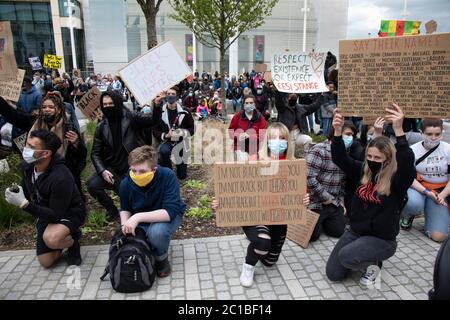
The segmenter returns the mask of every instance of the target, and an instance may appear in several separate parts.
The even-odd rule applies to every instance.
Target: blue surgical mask
[[[36,162],[38,159],[34,157],[34,152],[36,151],[28,147],[24,147],[23,151],[22,152],[22,156],[26,163],[27,162],[29,164]]]
[[[254,111],[252,110],[255,110],[255,105],[253,104],[244,104],[244,109],[246,113],[250,113]]]
[[[345,148],[348,149],[350,148],[353,142],[353,136],[348,136],[344,135],[343,137],[344,145],[345,143]]]
[[[269,139],[268,142],[268,147],[270,151],[273,156],[278,156],[282,154],[287,150],[288,144],[287,140],[283,139]]]

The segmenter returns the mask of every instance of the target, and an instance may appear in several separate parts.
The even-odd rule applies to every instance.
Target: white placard
[[[188,66],[178,53],[173,45],[171,41],[167,41],[152,49],[132,61],[119,71],[120,76],[141,106],[150,103],[157,93],[169,89],[193,73]]]
[[[329,91],[324,80],[324,68],[326,56],[326,53],[319,53],[313,52],[309,53],[297,52],[286,52],[282,53],[273,54],[271,61],[271,74],[272,80],[276,87],[280,92],[295,93],[304,93],[325,92]]]

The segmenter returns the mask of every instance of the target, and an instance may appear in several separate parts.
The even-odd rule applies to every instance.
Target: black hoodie
[[[79,191],[71,173],[64,163],[64,158],[57,154],[53,157],[48,167],[37,179],[33,185],[32,180],[35,164],[22,163],[23,177],[22,184],[25,196],[29,200],[29,204],[26,208],[25,211],[42,220],[52,223],[57,223],[63,218],[73,221],[84,222],[87,212]]]

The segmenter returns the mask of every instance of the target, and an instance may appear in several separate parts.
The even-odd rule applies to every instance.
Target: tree
[[[140,6],[144,14],[146,20],[147,38],[147,48],[150,49],[157,45],[156,24],[156,16],[159,10],[162,0],[158,0],[155,6],[155,0],[137,0],[137,2]]]
[[[271,15],[272,9],[279,0],[168,0],[175,12],[174,14],[170,14],[169,17],[186,25],[195,35],[198,41],[204,45],[213,48],[217,48],[220,53],[221,100],[224,112],[226,116],[225,68],[225,53],[232,43],[237,40],[242,33],[260,26],[264,24],[264,18]]]

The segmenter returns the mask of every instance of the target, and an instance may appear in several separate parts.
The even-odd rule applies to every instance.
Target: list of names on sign
[[[450,33],[441,33],[443,34],[379,38],[356,40],[341,40],[339,46],[339,57],[340,61],[339,76],[339,96],[338,105],[345,116],[375,117],[385,115],[385,108],[396,102],[409,118],[427,117],[450,118],[450,50]]]

